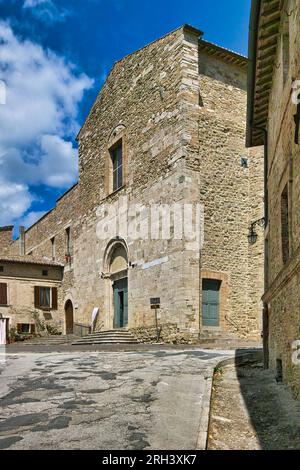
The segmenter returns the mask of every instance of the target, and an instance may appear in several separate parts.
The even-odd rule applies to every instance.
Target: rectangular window
[[[55,260],[56,256],[56,250],[55,241],[55,237],[51,238],[51,246],[52,256],[52,260]]]
[[[23,334],[34,334],[35,332],[35,325],[33,324],[24,324],[19,323],[18,325],[17,323],[17,329],[18,333]]]
[[[0,266],[0,271],[1,273],[4,272],[4,267],[2,266]]]
[[[8,302],[7,289],[7,284],[5,283],[0,283],[0,305],[4,305],[6,306]]]
[[[51,307],[51,289],[47,287],[40,287],[40,307],[49,308]]]
[[[283,263],[285,264],[288,262],[289,258],[289,208],[288,189],[288,185],[286,185],[282,193],[281,198],[281,233],[282,249],[282,253]]]
[[[34,289],[34,304],[36,308],[57,310],[58,306],[58,291],[56,287],[52,287],[35,286]]]
[[[66,253],[67,261],[70,262],[71,262],[72,248],[72,247],[71,228],[69,226],[66,230]]]
[[[110,153],[112,162],[113,180],[113,191],[115,191],[123,186],[123,165],[122,144],[122,140],[121,140],[110,149]]]

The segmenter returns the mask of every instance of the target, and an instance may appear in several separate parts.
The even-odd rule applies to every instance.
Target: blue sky
[[[126,0],[0,0],[0,81],[6,85],[6,104],[0,104],[0,225],[13,223],[29,225],[54,205],[56,199],[77,179],[77,151],[75,137],[113,63],[117,60],[183,24],[188,23],[204,31],[204,38],[225,47],[246,55],[247,47],[250,0],[184,0],[154,0],[150,1]]]

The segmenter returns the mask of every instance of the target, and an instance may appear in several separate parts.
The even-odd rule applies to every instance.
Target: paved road
[[[181,350],[162,350],[125,352],[72,352],[30,353],[8,354],[5,362],[0,359],[0,449],[154,449],[196,449],[206,382],[211,377],[212,367],[220,360],[234,353],[226,351],[204,351],[193,349]]]

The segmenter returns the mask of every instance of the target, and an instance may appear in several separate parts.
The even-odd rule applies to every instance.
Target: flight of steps
[[[19,343],[17,343],[21,345],[32,346],[34,345],[39,346],[44,346],[61,345],[65,345],[70,344],[79,337],[72,335],[49,335],[51,336],[47,336],[35,337]]]
[[[132,333],[125,329],[113,329],[115,330],[102,331],[93,333],[76,340],[71,345],[86,345],[109,344],[137,344],[139,343]]]

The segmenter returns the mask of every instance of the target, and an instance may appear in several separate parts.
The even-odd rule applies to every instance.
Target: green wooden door
[[[114,282],[113,286],[114,298],[114,328],[122,328],[127,326],[128,322],[128,285],[127,278]]]
[[[217,280],[207,279],[203,280],[202,287],[202,322],[203,326],[219,327],[219,315],[220,293],[220,287],[221,283]]]

